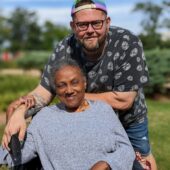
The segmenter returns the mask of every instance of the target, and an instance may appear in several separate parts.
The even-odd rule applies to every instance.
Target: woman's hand
[[[111,170],[111,169],[108,163],[104,161],[100,161],[98,162],[92,166],[93,167],[89,170]]]
[[[11,136],[14,134],[18,134],[18,137],[20,141],[23,141],[25,136],[26,128],[25,112],[27,111],[27,107],[25,105],[21,105],[18,109],[16,109],[12,115],[7,123],[7,125],[6,125],[2,139],[2,147],[8,149],[6,150],[10,150],[8,146],[9,143],[11,139]]]

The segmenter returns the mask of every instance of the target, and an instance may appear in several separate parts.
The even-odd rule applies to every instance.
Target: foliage
[[[168,11],[169,14],[170,10],[170,2],[168,0],[164,0],[163,2],[163,6],[166,11]],[[163,26],[168,27],[166,28],[170,28],[170,18],[169,17],[165,17],[167,18],[164,18],[163,22]]]
[[[159,19],[163,11],[163,8],[160,6],[155,4],[150,1],[146,1],[148,2],[137,3],[134,9],[134,11],[140,11],[144,12],[145,16],[145,18],[146,19],[142,20],[141,24],[143,27],[143,28],[147,35],[153,34],[157,33],[156,32],[157,27],[158,29]],[[146,17],[147,15],[147,19]]]
[[[20,58],[16,60],[16,62],[19,68],[28,69],[33,68],[41,70],[43,70],[44,67],[47,62],[48,59],[51,53],[52,52],[44,51],[29,51],[31,52],[27,51],[29,52],[25,52]]]
[[[170,5],[168,1],[164,1],[160,3],[162,4],[156,4],[156,2],[148,1],[144,2],[138,2],[135,6],[133,10],[135,12],[143,12],[144,16],[144,18],[141,22],[141,25],[143,29],[142,34],[141,32],[140,37],[144,45],[144,48],[147,49],[151,49],[159,47],[163,48],[167,48],[170,46],[170,42],[169,41],[163,42],[160,35],[159,30],[161,28],[165,28],[169,29],[170,27],[170,19],[166,17],[166,14],[169,15],[169,9]]]
[[[44,50],[48,50],[52,48],[56,45],[56,43],[60,41],[69,33],[70,33],[70,30],[68,28],[61,26],[57,25],[59,26],[54,25],[52,22],[48,21],[47,20],[44,24],[42,32],[42,41],[43,39],[42,47]]]
[[[156,33],[154,34],[150,35],[152,34],[147,35],[141,34],[140,33],[139,37],[141,40],[143,44],[145,50],[147,50],[157,48],[162,47],[162,44],[165,43],[161,41],[161,37],[160,34]]]
[[[163,93],[163,95],[166,91],[166,89],[162,86],[166,83],[168,83],[168,79],[170,75],[170,54],[169,56],[170,50],[162,50],[156,49],[154,50],[150,50],[145,52],[148,67],[150,76],[150,80],[149,84],[146,88],[146,94],[150,95],[154,95],[156,93]]]
[[[13,52],[16,52],[22,50],[51,50],[57,42],[64,38],[70,31],[67,27],[63,26],[57,25],[49,21],[47,21],[40,26],[38,23],[38,18],[36,14],[36,12],[27,10],[28,9],[20,8],[16,8],[9,14],[8,18],[6,18],[0,15],[0,43],[1,47],[3,44],[3,50],[9,50]]]
[[[7,21],[5,17],[0,14],[0,51],[3,45],[4,45],[5,41],[8,37],[8,35],[10,31],[7,27],[7,22],[5,21]]]
[[[26,94],[35,88],[38,84],[39,78],[35,77],[26,76],[18,76],[20,75],[14,76],[6,76],[0,75],[0,81],[1,79],[0,88],[0,112],[5,111],[10,102],[11,102],[17,98]]]
[[[37,17],[35,12],[29,11],[25,9],[20,8],[16,8],[11,14],[8,20],[8,26],[11,30],[10,35],[9,33],[10,46],[10,50],[15,52],[21,49],[25,49],[29,47],[29,44],[34,43],[31,45],[35,45],[36,42],[36,47],[37,49],[41,41],[40,40],[40,28],[37,24]]]

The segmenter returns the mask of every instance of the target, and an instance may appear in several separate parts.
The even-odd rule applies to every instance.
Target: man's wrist
[[[30,109],[25,112],[25,118],[27,118],[33,116],[44,107],[39,107],[41,106],[37,107],[38,106],[34,107]]]

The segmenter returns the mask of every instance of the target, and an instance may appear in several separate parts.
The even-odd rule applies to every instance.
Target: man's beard
[[[97,50],[97,48],[98,50],[100,46],[98,41],[95,45],[96,46],[91,46],[85,43],[83,43],[83,47],[86,51],[93,52]]]
[[[92,44],[88,42],[87,42],[84,40],[80,40],[80,43],[85,50],[85,51],[90,52],[94,52],[100,48],[101,43],[98,42],[100,41],[96,41],[95,45],[93,42]]]

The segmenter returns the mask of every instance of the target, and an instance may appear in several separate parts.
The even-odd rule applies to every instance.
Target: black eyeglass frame
[[[102,20],[97,20],[89,22],[76,22],[75,24],[77,28],[81,31],[86,31],[89,27],[90,24],[94,30],[100,30],[103,26],[104,20],[105,22],[107,18],[106,18]],[[84,26],[84,28],[82,27],[80,26]],[[96,27],[95,25],[96,23]],[[97,25],[98,24],[100,25]]]

